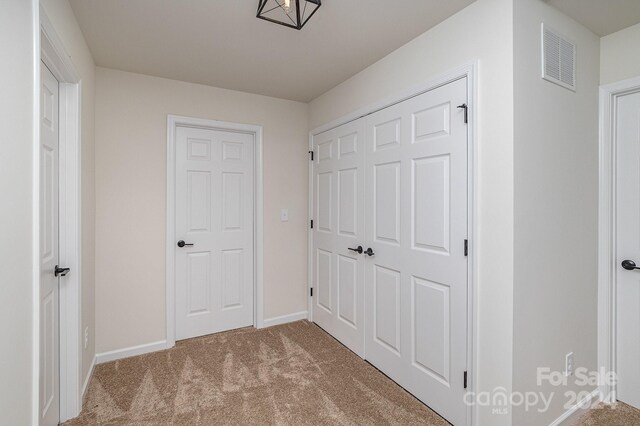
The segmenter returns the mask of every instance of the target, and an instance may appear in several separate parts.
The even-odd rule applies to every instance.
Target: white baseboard
[[[549,426],[569,426],[573,424],[592,407],[594,402],[600,399],[601,394],[599,389],[596,389],[566,411],[554,421]]]
[[[81,392],[81,405],[84,401],[84,398],[89,384],[93,374],[96,363],[97,357],[97,355],[94,355],[91,364],[84,381]]]
[[[137,346],[110,351],[96,354],[95,360],[95,364],[100,364],[130,357],[167,349],[167,340],[163,340]],[[307,319],[307,311],[303,311],[297,313],[285,315],[263,320],[263,328],[284,324],[305,319]]]
[[[303,311],[297,313],[285,315],[263,320],[263,328],[284,324],[301,320],[307,319],[308,315],[307,311]]]
[[[96,364],[100,364],[112,361],[162,350],[167,349],[167,344],[166,340],[159,341],[137,346],[110,351],[98,354],[96,354]]]

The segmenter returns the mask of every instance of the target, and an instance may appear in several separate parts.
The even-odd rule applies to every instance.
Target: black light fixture
[[[303,27],[318,9],[321,5],[321,0],[259,0],[257,15],[258,18],[299,30]]]

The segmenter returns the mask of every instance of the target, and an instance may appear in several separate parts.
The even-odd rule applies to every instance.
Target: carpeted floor
[[[320,425],[324,424],[351,425],[395,424],[400,425],[444,425],[449,424],[381,373],[340,344],[315,325],[305,321],[258,330],[248,328],[179,342],[173,349],[104,364],[96,366],[81,416],[64,424],[73,426],[98,424],[119,425]]]
[[[173,349],[104,364],[97,366],[89,387],[81,416],[65,424],[70,426],[105,425],[377,425],[445,425],[449,424],[381,373],[347,349],[315,325],[306,321],[259,330],[248,328],[179,342]],[[640,425],[640,411],[625,404],[619,404],[591,409],[576,424],[582,426],[623,426]]]
[[[609,405],[602,404],[590,410],[578,420],[575,426],[640,426],[640,410],[623,403],[619,402],[617,404]]]

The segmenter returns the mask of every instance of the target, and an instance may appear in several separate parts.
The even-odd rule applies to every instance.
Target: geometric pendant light
[[[303,27],[318,9],[321,5],[321,0],[259,0],[257,15],[258,18],[299,30]]]

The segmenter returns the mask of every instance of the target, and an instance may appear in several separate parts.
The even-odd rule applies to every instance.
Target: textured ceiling
[[[473,2],[475,0],[323,0],[323,5],[301,32],[255,18],[258,0],[69,0],[98,66],[301,101],[310,101]]]

